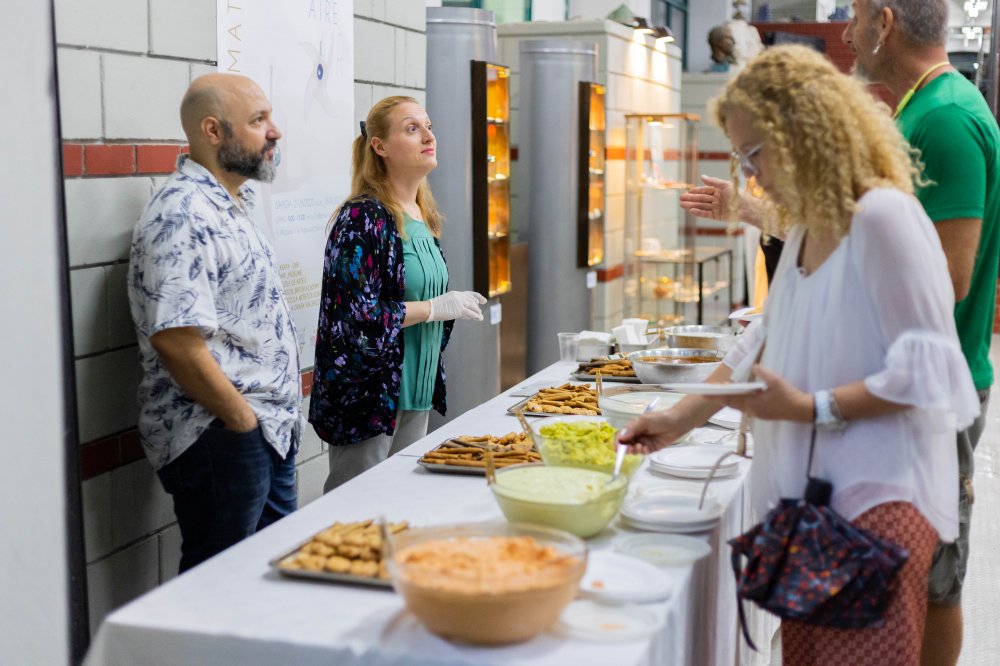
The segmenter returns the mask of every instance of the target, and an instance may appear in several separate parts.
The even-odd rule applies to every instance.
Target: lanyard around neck
[[[898,104],[892,118],[897,118],[910,101],[913,96],[923,83],[928,76],[938,69],[949,64],[947,60],[936,64],[931,67],[922,74],[913,86],[906,93],[901,99]]]

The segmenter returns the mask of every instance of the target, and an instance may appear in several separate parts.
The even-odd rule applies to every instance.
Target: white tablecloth
[[[665,569],[676,583],[675,593],[665,602],[646,605],[661,619],[659,630],[647,639],[624,643],[587,642],[546,633],[524,644],[494,648],[480,648],[449,643],[427,632],[405,609],[402,599],[388,590],[280,578],[267,564],[270,560],[333,522],[385,515],[390,521],[407,520],[414,525],[504,519],[482,477],[432,474],[416,465],[417,456],[455,434],[500,434],[519,429],[517,421],[504,411],[519,398],[504,394],[459,417],[392,458],[259,533],[109,615],[101,625],[85,664],[243,664],[552,664],[639,665],[736,663],[737,631],[734,587],[725,540],[744,529],[744,481],[749,462],[741,461],[739,476],[712,482],[713,489],[727,509],[719,526],[706,536],[714,553],[697,565]],[[556,363],[523,383],[551,380],[555,384],[565,381],[573,364]],[[617,534],[631,531],[615,522],[603,533],[587,541],[591,549],[606,549]],[[677,483],[643,469],[636,474],[632,485]]]

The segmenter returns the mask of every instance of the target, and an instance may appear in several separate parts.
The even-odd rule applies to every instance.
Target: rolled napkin
[[[649,320],[641,318],[626,318],[622,320],[622,324],[630,327],[634,329],[641,340],[645,340],[646,333],[649,322]]]
[[[635,328],[624,324],[612,329],[612,333],[617,343],[630,345],[641,344],[645,343],[645,336],[641,336]]]

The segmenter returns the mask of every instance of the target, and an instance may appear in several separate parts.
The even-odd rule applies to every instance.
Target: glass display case
[[[624,305],[626,316],[645,318],[660,325],[689,324],[716,324],[726,321],[732,305],[732,251],[727,247],[697,247],[696,219],[680,207],[679,196],[697,181],[697,125],[699,117],[693,114],[627,114],[626,119],[626,192]]]
[[[493,297],[510,292],[510,139],[509,68],[481,61],[472,61],[472,136],[473,286],[474,291]]]
[[[580,82],[579,152],[578,185],[578,267],[585,268],[600,264],[604,258],[605,204],[605,86],[589,82]]]

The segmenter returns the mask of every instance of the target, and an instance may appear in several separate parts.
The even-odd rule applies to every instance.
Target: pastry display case
[[[492,297],[507,293],[511,289],[510,252],[510,106],[509,95],[510,73],[508,67],[481,61],[472,61],[472,140],[473,288],[478,292]]]
[[[578,267],[585,268],[600,264],[604,258],[605,212],[605,86],[585,81],[579,83],[580,114],[579,123],[578,213]]]
[[[693,114],[627,114],[626,119],[626,200],[625,245],[626,266],[624,302],[626,316],[645,318],[662,325],[719,323],[727,320],[732,304],[732,251],[727,247],[698,246],[696,219],[680,206],[680,194],[692,187],[697,179],[697,125],[699,117]]]

